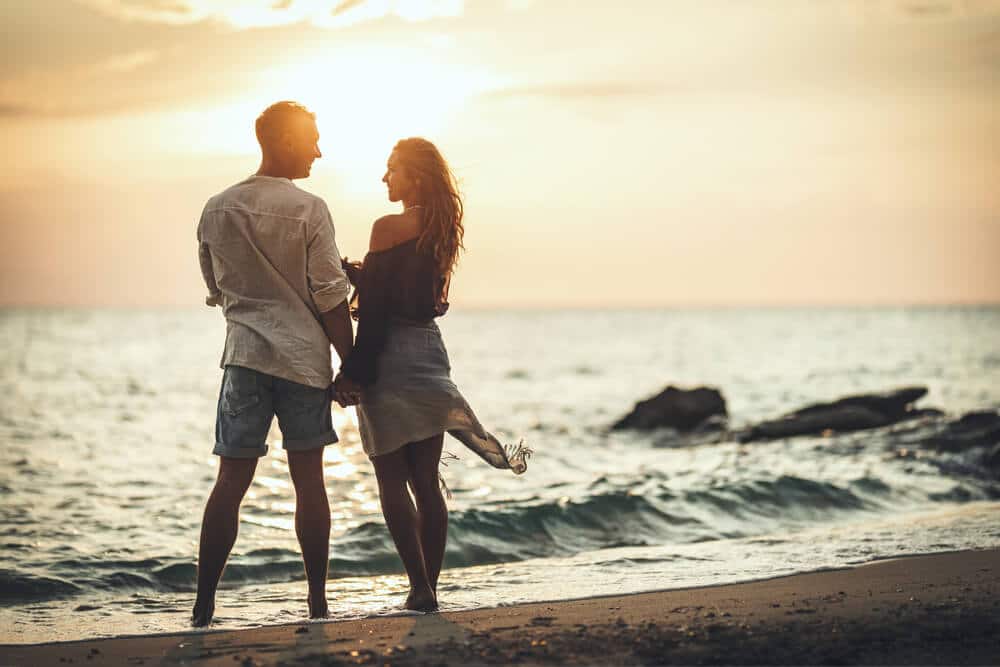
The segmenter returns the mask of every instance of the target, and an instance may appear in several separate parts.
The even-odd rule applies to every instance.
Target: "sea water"
[[[445,448],[459,457],[441,468],[451,490],[449,541],[438,594],[445,610],[744,581],[918,553],[1000,546],[1000,479],[983,464],[984,448],[942,453],[930,447],[935,427],[971,411],[1000,409],[1000,307],[479,311],[456,308],[440,321],[457,383],[483,423],[507,443],[523,440],[536,451],[523,477],[490,468],[449,437]],[[186,630],[193,598],[201,514],[218,466],[211,449],[225,325],[218,310],[5,309],[0,318],[0,644]],[[682,447],[672,431],[611,431],[612,422],[667,385],[716,387],[725,395],[732,429],[842,395],[920,384],[930,390],[919,406],[940,408],[944,415],[875,430],[743,444],[725,436],[717,443]],[[381,517],[373,471],[361,448],[354,410],[334,407],[334,422],[341,439],[324,454],[333,528],[328,592],[334,619],[398,613],[407,582]],[[305,582],[294,530],[294,498],[277,427],[242,509],[240,533],[219,592],[215,629],[298,621],[305,616]]]

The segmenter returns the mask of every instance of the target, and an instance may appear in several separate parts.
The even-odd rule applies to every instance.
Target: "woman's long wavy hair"
[[[454,174],[434,144],[420,137],[413,137],[399,140],[394,148],[398,162],[404,168],[411,179],[419,181],[419,203],[423,208],[425,227],[418,241],[418,250],[430,248],[439,266],[446,297],[447,285],[460,253],[464,249],[463,240],[464,232],[463,221],[464,207]]]

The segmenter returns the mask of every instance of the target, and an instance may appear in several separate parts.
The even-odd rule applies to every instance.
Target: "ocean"
[[[449,542],[438,594],[445,610],[737,582],[850,565],[903,555],[1000,546],[1000,477],[983,462],[989,446],[941,452],[929,446],[943,426],[970,412],[1000,410],[1000,307],[822,308],[611,310],[463,310],[459,304],[440,322],[457,383],[484,424],[506,442],[523,441],[536,451],[523,477],[492,469],[448,436],[444,449],[458,456],[441,469],[451,490]],[[218,463],[211,453],[224,326],[220,312],[207,309],[7,309],[0,312],[0,644],[186,631],[193,597],[201,515]],[[819,401],[913,385],[928,387],[918,406],[939,408],[943,414],[872,430],[741,444],[734,440],[686,446],[670,431],[610,431],[613,421],[667,385],[718,387],[727,401],[730,427],[737,428]],[[305,584],[293,524],[294,499],[278,429],[243,506],[240,534],[219,592],[214,630],[290,622],[305,618]],[[398,613],[407,583],[380,514],[373,472],[361,448],[353,409],[333,408],[341,441],[324,452],[333,524],[328,592],[334,619]]]

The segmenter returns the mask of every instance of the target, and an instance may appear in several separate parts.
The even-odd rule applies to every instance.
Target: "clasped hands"
[[[333,398],[341,407],[345,407],[356,405],[360,402],[362,390],[361,386],[353,380],[339,372],[332,385]]]
[[[343,257],[341,265],[347,276],[349,281],[354,285],[357,285],[363,268],[363,263],[356,261],[350,261],[347,257]]]

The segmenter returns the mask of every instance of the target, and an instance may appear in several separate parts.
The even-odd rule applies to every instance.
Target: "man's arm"
[[[343,301],[332,310],[320,314],[320,320],[326,334],[342,362],[348,358],[353,348],[353,332],[350,319],[348,301]],[[361,387],[345,376],[338,374],[334,383],[334,399],[343,407],[357,404],[360,399]]]
[[[203,242],[199,242],[199,262],[204,281],[209,293],[205,301],[206,305],[213,307],[221,304],[221,292],[218,288],[214,273],[209,246]]]
[[[327,336],[342,362],[349,356],[353,347],[353,333],[347,300],[341,302],[331,310],[320,314],[320,319]]]
[[[350,283],[342,265],[342,261],[336,244],[333,223],[325,203],[318,201],[313,220],[313,232],[307,246],[307,278],[315,306],[320,315],[320,321],[329,340],[336,350],[342,364],[348,359],[353,347],[353,332],[350,319],[348,300],[350,292]]]
[[[199,221],[197,232],[199,263],[202,275],[209,294],[206,298],[205,302],[208,306],[213,307],[222,304],[221,292],[218,287],[213,267],[210,248],[203,238],[203,227],[206,223],[206,216],[208,209],[207,205]]]

